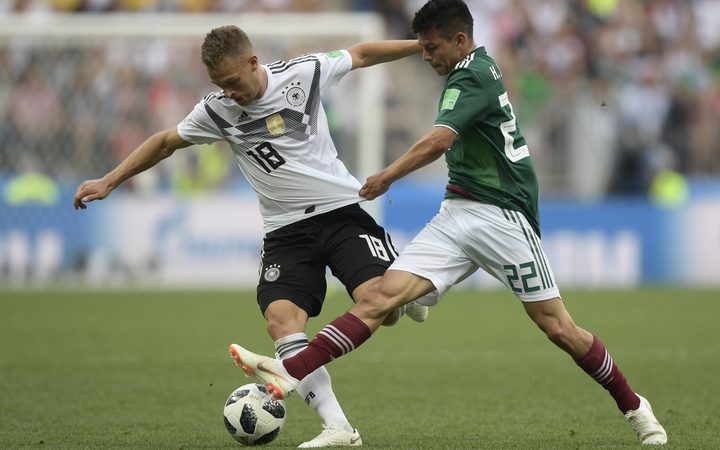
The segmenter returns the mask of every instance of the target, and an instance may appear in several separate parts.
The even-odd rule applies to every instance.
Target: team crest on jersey
[[[275,264],[271,264],[265,271],[264,275],[263,276],[266,281],[271,282],[275,281],[279,278],[280,274],[280,265]]]
[[[282,92],[282,94],[285,94],[286,100],[290,105],[294,106],[298,106],[302,105],[305,101],[306,95],[304,91],[300,86],[301,83],[299,82],[293,82],[286,86]]]
[[[283,119],[280,114],[274,114],[266,119],[266,123],[268,130],[272,135],[277,136],[284,134],[285,130],[285,123]]]
[[[298,86],[294,86],[289,89],[286,94],[286,99],[289,104],[293,106],[298,106],[304,103],[306,96],[305,92]]]

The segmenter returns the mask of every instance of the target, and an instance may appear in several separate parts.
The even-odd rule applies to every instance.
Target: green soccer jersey
[[[449,177],[445,198],[469,198],[503,208],[522,212],[539,236],[538,189],[537,175],[524,138],[517,125],[500,69],[483,47],[479,47],[458,63],[448,76],[435,125],[447,126],[456,132],[457,136],[451,147],[445,154]]]

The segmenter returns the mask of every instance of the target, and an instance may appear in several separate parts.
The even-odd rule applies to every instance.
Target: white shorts
[[[404,249],[389,269],[409,272],[430,280],[438,291],[419,299],[418,303],[432,306],[451,287],[481,268],[501,282],[523,302],[543,301],[560,296],[552,271],[540,244],[540,240],[522,213],[496,206],[463,199],[447,199],[442,202],[440,211]]]

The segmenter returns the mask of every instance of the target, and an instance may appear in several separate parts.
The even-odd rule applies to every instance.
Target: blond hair
[[[202,61],[208,69],[216,69],[227,57],[234,56],[238,56],[253,50],[253,48],[249,38],[245,32],[236,26],[228,25],[213,29],[206,35],[202,45],[201,54]]]

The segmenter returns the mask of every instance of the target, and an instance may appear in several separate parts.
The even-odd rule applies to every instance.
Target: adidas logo
[[[250,116],[248,115],[246,111],[243,111],[239,118],[238,119],[239,122],[245,122],[251,120]]]

